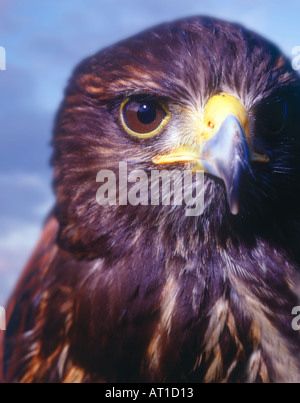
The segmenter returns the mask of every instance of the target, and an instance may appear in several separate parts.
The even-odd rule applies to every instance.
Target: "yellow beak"
[[[222,179],[225,185],[229,206],[232,214],[237,215],[240,209],[240,185],[243,177],[248,170],[250,161],[265,163],[269,162],[269,157],[264,155],[260,155],[253,152],[252,147],[248,117],[245,109],[238,99],[231,95],[222,93],[211,98],[206,107],[203,116],[199,116],[197,122],[197,139],[191,139],[191,146],[180,146],[170,154],[157,156],[152,160],[156,165],[180,163],[192,163],[194,170],[201,170],[220,179]]]

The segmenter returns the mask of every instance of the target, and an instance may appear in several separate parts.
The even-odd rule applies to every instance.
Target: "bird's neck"
[[[299,372],[294,356],[299,353],[299,335],[293,331],[291,311],[298,303],[295,292],[298,283],[293,266],[285,252],[277,249],[262,239],[257,239],[253,245],[228,239],[225,244],[219,238],[193,232],[191,226],[189,236],[186,231],[173,236],[172,232],[162,233],[151,227],[135,239],[135,249],[129,249],[122,255],[112,254],[91,264],[91,274],[84,268],[84,285],[81,291],[85,302],[80,325],[89,329],[91,323],[99,323],[99,333],[92,331],[90,348],[94,346],[89,353],[98,356],[97,361],[105,364],[106,369],[114,362],[114,369],[118,365],[123,372],[125,367],[129,379],[180,381],[183,375],[190,380],[220,381],[229,380],[265,381],[272,380],[297,380]],[[108,311],[94,308],[108,306]],[[124,373],[120,372],[118,379],[122,380]],[[282,363],[282,356],[286,357],[286,363]],[[106,358],[108,350],[112,356]],[[91,288],[95,290],[90,298]]]

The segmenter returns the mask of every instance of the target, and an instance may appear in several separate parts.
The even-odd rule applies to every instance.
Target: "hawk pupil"
[[[142,103],[139,107],[138,109],[137,116],[139,120],[142,124],[150,124],[154,122],[157,116],[156,109],[153,105],[145,103]]]

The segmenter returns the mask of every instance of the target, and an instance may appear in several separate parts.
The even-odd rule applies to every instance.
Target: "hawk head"
[[[181,235],[187,239],[199,232],[213,235],[224,243],[229,238],[243,238],[250,242],[254,241],[258,234],[284,238],[298,215],[299,159],[299,132],[298,113],[300,106],[300,82],[290,63],[274,45],[257,35],[239,26],[208,18],[192,18],[157,27],[105,49],[81,63],[74,73],[67,88],[65,97],[57,117],[54,142],[55,185],[58,200],[56,213],[60,223],[60,243],[63,248],[92,258],[106,255],[109,250],[117,256],[134,249],[141,232],[168,233],[168,238]],[[202,169],[205,173],[204,213],[199,217],[187,217],[184,213],[186,206],[167,208],[161,206],[98,206],[96,199],[97,188],[96,178],[98,171],[110,169],[117,174],[120,161],[126,161],[130,168],[143,170],[150,175],[152,170],[180,170],[183,176]]]

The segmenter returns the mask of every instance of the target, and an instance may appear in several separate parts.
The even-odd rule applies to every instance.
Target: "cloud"
[[[0,237],[0,275],[1,279],[0,284],[0,304],[1,306],[5,305],[11,291],[15,285],[20,274],[24,267],[25,262],[28,260],[32,251],[32,245],[37,242],[42,227],[38,224],[28,223],[16,220],[11,223],[12,227]]]

